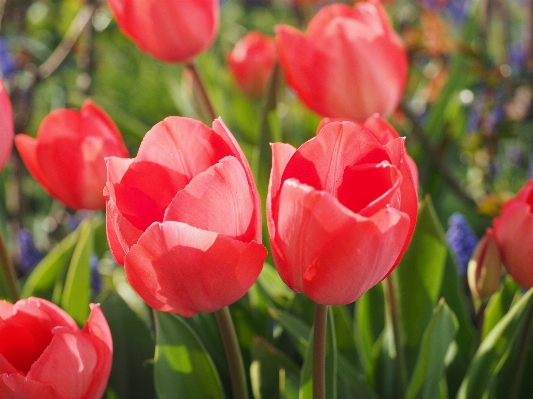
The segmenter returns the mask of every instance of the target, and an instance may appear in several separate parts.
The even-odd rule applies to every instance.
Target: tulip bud
[[[475,249],[471,259],[468,264],[467,276],[470,289],[473,295],[478,298],[487,299],[499,289],[502,269],[502,260],[493,229],[488,228],[485,235],[480,241]]]
[[[275,40],[258,32],[252,32],[237,42],[234,48],[228,55],[228,64],[235,80],[242,91],[251,97],[256,97],[260,96],[266,91],[276,63],[277,55]]]

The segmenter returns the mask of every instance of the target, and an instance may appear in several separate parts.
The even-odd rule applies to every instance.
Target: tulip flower
[[[0,300],[0,397],[4,399],[100,399],[105,391],[111,368],[113,347],[111,334],[106,320],[98,305],[91,304],[91,313],[83,329],[79,328],[72,318],[63,310],[46,299],[32,298],[20,300],[14,304]]]
[[[134,289],[153,309],[176,313],[188,317],[200,312],[211,312],[221,309],[242,297],[258,277],[266,257],[266,249],[261,243],[261,211],[259,197],[249,165],[236,140],[220,119],[214,120],[212,130],[199,121],[180,117],[170,117],[157,124],[146,134],[135,159],[107,158],[108,179],[104,192],[107,202],[106,220],[108,243],[117,262],[125,267],[126,276]]]
[[[497,242],[507,271],[517,283],[528,289],[533,287],[533,268],[532,264],[533,256],[533,179],[530,179],[516,196],[507,202],[502,209],[501,215],[493,220],[493,225]]]
[[[243,38],[239,40],[228,56],[228,63],[233,76],[236,81],[243,92],[252,97],[256,97],[260,96],[266,91],[274,69],[277,59],[277,52],[274,39],[262,34],[258,32],[251,32]]]
[[[354,119],[362,122],[376,112],[387,117],[395,110],[400,100],[406,83],[408,66],[406,54],[400,39],[391,27],[384,9],[378,0],[358,3],[353,7],[343,4],[334,4],[322,8],[309,23],[305,34],[292,27],[281,25],[276,28],[276,35],[279,59],[288,84],[308,107],[322,116]]]
[[[494,233],[493,229],[488,228],[485,235],[480,241],[474,251],[468,265],[467,274],[468,284],[473,295],[477,298],[486,299],[490,298],[499,288],[501,283],[502,261]]]
[[[15,139],[15,144],[27,168],[32,175],[51,196],[73,209],[100,209],[105,207],[105,201],[102,195],[102,191],[106,181],[106,168],[104,158],[111,155],[127,157],[128,153],[118,129],[109,116],[88,99],[83,105],[80,112],[68,109],[58,109],[49,114],[41,123],[36,138],[21,134],[17,135]]]
[[[273,162],[267,201],[267,219],[273,258],[277,269],[284,282],[295,291],[304,293],[318,304],[329,305],[351,303],[389,274],[399,262],[412,236],[417,215],[417,186],[411,168],[407,166],[404,138],[395,138],[382,145],[364,125],[351,122],[331,122],[323,127],[317,136],[296,149],[288,144],[278,143],[272,144]]]
[[[3,169],[7,162],[11,153],[13,144],[14,128],[13,112],[8,94],[2,81],[0,78],[0,171]]]
[[[132,40],[140,50],[162,61],[169,62],[183,62],[188,61],[212,45],[218,31],[219,15],[219,0],[196,0],[192,1],[160,0],[108,0],[108,4],[122,32]]]

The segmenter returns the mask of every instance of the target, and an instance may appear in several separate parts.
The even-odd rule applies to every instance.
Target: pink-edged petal
[[[98,304],[90,304],[91,312],[89,317],[83,329],[83,331],[91,341],[96,351],[97,363],[94,369],[92,381],[83,399],[101,398],[104,393],[111,370],[113,351],[113,345],[111,333],[107,322]]]
[[[129,250],[138,240],[143,231],[136,228],[121,214],[113,200],[109,198],[106,205],[106,233],[109,246],[112,254],[119,265],[124,265],[124,257]]]
[[[418,174],[416,165],[413,160],[409,157],[405,149],[404,138],[396,138],[388,142],[384,147],[388,152],[392,162],[398,169],[402,176],[402,181],[400,187],[401,203],[399,210],[405,213],[409,216],[411,222],[408,234],[402,250],[399,255],[395,265],[399,263],[409,244],[415,228],[418,214]]]
[[[26,299],[20,300],[14,305],[14,311],[17,313],[24,313],[30,315],[34,318],[50,320],[51,324],[55,326],[62,326],[74,330],[79,330],[79,328],[71,316],[58,306],[51,302],[41,298],[31,297]]]
[[[368,217],[388,206],[395,208],[399,208],[401,200],[399,189],[402,180],[402,176],[396,167],[385,161],[379,164],[367,164],[351,166],[346,168],[342,184],[338,188],[337,199],[345,206],[355,213]]]
[[[280,206],[277,227],[277,235],[275,240],[276,248],[281,253],[281,257],[284,261],[280,263],[276,262],[278,272],[283,280],[289,287],[298,292],[305,292],[303,277],[317,255],[331,240],[336,238],[339,233],[345,230],[347,224],[351,223],[354,218],[360,218],[339,203],[334,197],[323,191],[319,191],[294,179],[290,179],[283,183],[280,196]]]
[[[164,221],[176,221],[185,223],[197,228],[210,231],[229,236],[244,242],[252,241],[255,237],[255,225],[252,221],[254,216],[253,200],[247,177],[241,163],[233,156],[223,158],[217,163],[195,177],[191,181],[184,189],[178,192],[168,207],[165,214]]]
[[[290,87],[294,89],[300,99],[304,103],[310,108],[321,115],[331,115],[329,106],[324,99],[324,95],[328,90],[328,81],[324,78],[329,70],[329,57],[327,53],[324,49],[317,48],[311,40],[294,27],[281,25],[275,27],[276,37],[276,42],[278,51],[280,66],[281,64],[287,82]]]
[[[0,374],[0,398],[5,399],[66,399],[57,393],[53,385],[32,380],[20,374]]]
[[[72,331],[64,327],[57,327],[53,329],[54,337],[49,345],[44,351],[41,356],[32,366],[27,375],[30,379],[45,383],[49,383],[55,386],[58,393],[67,398],[83,398],[89,387],[93,378],[98,378],[93,373],[97,363],[97,354],[90,339],[80,332]]]
[[[504,207],[501,215],[493,220],[494,229],[497,242],[501,252],[504,264],[508,272],[515,281],[527,289],[533,287],[533,269],[531,265],[533,257],[533,215],[530,204],[522,201],[526,199],[520,194],[524,191],[521,189],[521,193],[507,203]]]
[[[235,157],[239,160],[243,167],[247,177],[252,193],[254,207],[257,211],[255,214],[255,236],[254,240],[258,243],[262,243],[262,227],[261,212],[259,211],[261,208],[261,201],[253,175],[249,163],[236,139],[224,123],[221,118],[217,118],[213,122],[212,126],[214,133],[218,135],[228,146]]]
[[[383,145],[387,144],[391,140],[399,137],[399,135],[393,127],[384,119],[377,113],[375,113],[368,118],[364,123],[364,126],[372,132],[379,142]]]
[[[115,151],[113,151],[113,155],[124,157],[128,157],[128,151],[125,145],[121,134],[117,127],[108,114],[90,100],[89,99],[84,101],[80,111],[83,123],[81,133],[83,137],[91,136],[100,137],[106,141],[109,145],[115,147]]]
[[[2,354],[3,351],[0,351],[0,374],[4,374],[21,373],[7,360]]]
[[[182,189],[192,178],[220,160],[226,156],[234,154],[225,141],[200,121],[183,117],[168,117],[155,125],[145,136],[141,144],[135,162],[144,161],[157,164],[184,177]]]
[[[188,317],[200,312],[212,312],[230,304],[242,297],[256,280],[261,270],[267,254],[265,247],[255,242],[245,243],[217,233],[201,230],[179,222],[168,221],[163,223],[155,223],[148,228],[126,256],[125,269],[128,280],[137,293],[154,309],[181,314]]]
[[[48,184],[39,164],[37,158],[37,149],[38,143],[36,139],[27,135],[23,134],[19,134],[15,136],[15,145],[26,167],[35,180],[46,190],[49,190]]]
[[[369,289],[383,279],[389,272],[401,249],[409,228],[409,216],[392,208],[387,208],[382,210],[369,219],[352,221],[341,234],[339,234],[324,247],[313,261],[303,277],[304,292],[314,301],[318,303],[332,305],[348,304],[355,301]]]
[[[377,164],[383,161],[390,161],[389,156],[382,146],[370,132],[360,124],[349,122],[332,122],[325,126],[317,136],[304,143],[293,155],[287,164],[282,176],[282,181],[292,178],[296,178],[302,183],[309,185],[318,190],[323,190],[335,196],[340,185],[341,185],[346,167],[366,163],[372,163]]]
[[[120,182],[127,170],[134,161],[134,158],[121,158],[112,156],[105,159],[107,170],[107,182],[112,184],[108,185],[110,186]],[[109,192],[114,196],[111,198],[115,199],[114,193]]]
[[[13,313],[13,304],[9,302],[4,300],[0,300],[0,319],[6,319],[12,315]]]

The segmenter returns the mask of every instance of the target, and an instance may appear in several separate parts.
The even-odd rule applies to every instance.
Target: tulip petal
[[[294,179],[285,181],[281,190],[279,215],[277,224],[278,228],[275,242],[285,262],[276,262],[277,269],[281,277],[288,286],[298,292],[304,292],[303,276],[319,252],[342,232],[345,231],[347,225],[353,223],[353,219],[362,218],[341,205],[334,197],[323,191],[319,191]]]
[[[5,374],[20,373],[20,371],[15,368],[8,360],[7,358],[2,355],[3,351],[3,350],[4,349],[0,350],[0,375]]]
[[[339,187],[337,195],[337,199],[344,205],[355,213],[369,217],[384,207],[389,206],[396,208],[400,207],[401,201],[399,189],[402,177],[397,168],[389,163],[385,161],[379,164],[365,164],[346,167],[342,183]]]
[[[249,185],[252,191],[254,207],[254,209],[259,210],[261,209],[261,201],[250,166],[239,144],[233,135],[223,122],[221,118],[218,118],[213,121],[213,130],[228,146],[235,157],[239,160],[243,167],[247,177]],[[255,214],[255,240],[258,244],[262,242],[262,222],[260,214]]]
[[[49,345],[43,352],[41,356],[32,366],[27,375],[28,378],[41,382],[53,384],[60,395],[70,398],[83,398],[89,387],[94,376],[93,375],[97,361],[97,355],[90,339],[79,332],[72,331],[64,327],[55,327],[53,330],[54,337]]]
[[[4,300],[0,300],[0,319],[6,319],[9,317],[13,314],[13,304]]]
[[[404,213],[392,208],[385,208],[367,220],[353,220],[342,233],[335,236],[319,253],[303,276],[304,292],[314,301],[318,303],[333,305],[347,304],[355,301],[369,289],[382,280],[388,273],[397,258],[409,228],[409,217]]]
[[[358,164],[371,163],[378,164],[384,161],[390,161],[388,154],[374,136],[365,128],[361,125],[350,122],[332,122],[325,126],[318,135],[306,142],[296,151],[287,164],[283,174],[282,180],[297,178],[301,183],[309,185],[318,190],[324,190],[336,197],[338,188],[342,182],[346,167]]]
[[[0,397],[3,399],[64,399],[56,391],[53,385],[32,380],[20,374],[0,374]]]
[[[83,331],[91,340],[96,351],[97,361],[93,374],[92,382],[85,395],[85,399],[100,398],[104,394],[111,369],[113,350],[113,345],[111,333],[107,322],[98,304],[90,304],[91,312],[89,317],[83,329]]]
[[[261,270],[267,253],[265,248],[256,242],[246,243],[213,232],[201,230],[179,222],[169,221],[162,223],[154,223],[144,233],[126,256],[125,261],[125,269],[128,280],[137,293],[154,309],[181,314],[188,317],[200,312],[212,312],[230,304],[242,297],[256,280]]]
[[[13,112],[9,96],[1,79],[0,80],[0,171],[1,171],[9,159],[12,149],[13,144],[14,128]]]
[[[194,177],[188,185],[182,191],[178,192],[166,211],[164,220],[182,222],[197,228],[210,231],[229,236],[244,242],[248,242],[254,240],[255,226],[251,222],[254,215],[253,202],[248,180],[241,164],[234,156],[224,158],[204,172]]]
[[[500,249],[504,265],[509,273],[517,283],[528,289],[533,287],[533,269],[530,265],[533,258],[533,215],[530,204],[524,201],[527,199],[520,192],[515,198],[510,200],[503,208],[502,215],[494,219],[493,223],[497,242]]]
[[[136,228],[121,214],[113,200],[109,198],[106,205],[106,233],[109,246],[112,254],[119,265],[124,265],[124,258],[126,254],[137,241],[143,231]]]

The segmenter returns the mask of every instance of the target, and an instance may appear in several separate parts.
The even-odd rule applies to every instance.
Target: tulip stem
[[[406,369],[406,362],[401,343],[401,332],[400,319],[397,301],[395,293],[395,288],[391,277],[389,276],[384,280],[385,284],[385,295],[387,314],[388,317],[392,326],[393,332],[394,344],[396,355],[397,368],[399,375],[399,379],[401,390],[400,396],[402,396],[407,386],[408,379]]]
[[[4,241],[3,236],[0,231],[0,266],[3,270],[3,273],[6,278],[7,282],[6,290],[7,298],[13,302],[17,302],[20,298],[20,294],[16,278],[16,274]]]
[[[200,98],[198,99],[203,106],[207,114],[207,116],[210,120],[210,122],[216,120],[217,116],[212,103],[210,99],[205,85],[202,79],[196,66],[193,62],[186,63],[186,68],[190,73],[193,79],[194,84],[197,90],[198,91],[194,91],[199,94]]]
[[[233,394],[233,399],[248,399],[248,394],[247,381],[241,353],[236,333],[229,308],[227,306],[215,312],[215,313],[221,334],[227,358],[231,379]]]
[[[325,366],[326,354],[327,315],[328,313],[328,305],[324,305],[316,303],[315,308],[314,322],[313,341],[313,399],[325,399],[326,395]]]
[[[521,332],[519,344],[517,352],[518,359],[515,359],[515,365],[508,398],[513,399],[517,398],[519,393],[528,352],[529,346],[533,332],[533,306],[530,306]]]

